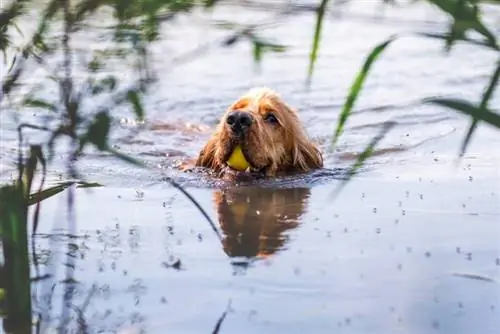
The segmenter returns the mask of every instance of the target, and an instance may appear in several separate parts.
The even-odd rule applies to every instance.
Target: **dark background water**
[[[395,33],[444,29],[446,20],[433,9],[424,6],[387,10],[379,21],[380,9],[366,0],[362,5],[351,5],[343,17],[329,16],[325,23],[320,56],[310,89],[304,84],[315,17],[308,13],[277,17],[275,11],[223,5],[210,15],[200,13],[163,25],[161,40],[155,44],[152,65],[160,79],[146,97],[147,115],[146,128],[131,140],[122,139],[136,126],[127,109],[113,114],[120,125],[113,134],[117,148],[145,161],[153,169],[144,171],[90,151],[78,166],[88,180],[103,183],[106,187],[77,192],[77,234],[82,237],[71,239],[76,257],[76,303],[83,303],[95,283],[96,290],[84,315],[94,332],[113,332],[119,329],[152,333],[189,333],[210,332],[230,301],[230,310],[222,326],[221,333],[331,333],[496,333],[499,327],[500,211],[500,157],[498,132],[482,125],[461,165],[453,165],[470,120],[447,110],[419,104],[420,99],[438,94],[478,100],[495,62],[495,54],[461,45],[450,55],[444,55],[441,42],[408,36],[394,43],[376,64],[336,152],[328,153],[329,143],[340,110],[352,80],[372,47]],[[328,169],[348,167],[387,119],[397,120],[398,126],[387,135],[364,170],[334,202],[330,196],[340,180],[329,173],[318,186],[306,179],[287,188],[280,187],[231,189],[225,192],[202,185],[186,175],[188,189],[224,232],[222,245],[198,211],[179,192],[163,181],[174,159],[195,156],[228,104],[254,85],[266,85],[280,92],[287,102],[298,109],[309,134],[322,143]],[[230,48],[213,47],[209,52],[179,66],[172,66],[172,60],[200,45],[218,41],[230,33],[210,26],[215,19],[249,22],[275,22],[261,32],[291,47],[286,53],[266,55],[258,71],[253,64],[250,45],[243,44]],[[41,258],[50,262],[44,271],[57,269],[60,277],[67,237],[54,235],[53,228],[64,228],[64,195],[48,200],[42,209],[41,231],[50,235],[36,238]],[[2,114],[0,154],[3,181],[10,177],[16,143],[14,111]],[[86,49],[106,45],[106,39],[96,33],[78,37],[74,42]],[[64,169],[64,154],[57,158],[49,179],[55,182]],[[44,81],[44,73],[36,72],[26,79],[31,83]],[[36,93],[50,97],[55,89],[45,84]],[[257,260],[243,266],[241,255],[259,255]],[[63,285],[56,285],[54,303],[58,303]],[[32,112],[20,114],[21,119],[43,116]],[[182,131],[191,125],[202,128],[201,132]],[[500,14],[491,9],[492,20]],[[491,104],[498,104],[498,93]]]

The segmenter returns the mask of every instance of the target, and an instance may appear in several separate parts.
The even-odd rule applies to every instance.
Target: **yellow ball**
[[[234,150],[229,159],[226,163],[232,168],[241,171],[245,171],[249,166],[249,164],[243,154],[240,146],[237,146]]]

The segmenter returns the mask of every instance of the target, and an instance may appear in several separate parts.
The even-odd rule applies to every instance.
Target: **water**
[[[394,33],[443,29],[446,20],[430,8],[422,6],[385,11],[385,19],[377,20],[377,6],[353,6],[344,18],[329,17],[324,26],[323,45],[310,90],[304,84],[314,19],[308,12],[278,19],[278,24],[267,27],[262,33],[292,47],[284,54],[266,54],[259,71],[253,67],[250,45],[242,44],[229,49],[212,48],[210,52],[172,69],[169,61],[202,44],[228,36],[229,32],[209,28],[205,20],[190,21],[186,16],[163,27],[161,40],[154,46],[153,66],[161,77],[146,98],[147,126],[132,139],[126,137],[134,126],[130,110],[117,110],[113,115],[120,125],[113,134],[118,149],[146,162],[151,170],[141,170],[90,151],[77,166],[88,180],[103,183],[105,187],[77,191],[77,235],[75,239],[50,234],[64,227],[65,195],[53,198],[44,203],[37,246],[41,259],[53,264],[43,268],[57,269],[56,277],[62,277],[65,247],[71,241],[76,263],[75,305],[81,306],[90,293],[90,302],[83,315],[93,332],[135,331],[188,333],[211,332],[224,311],[228,309],[220,333],[305,333],[383,333],[497,333],[499,325],[500,233],[500,172],[499,133],[490,127],[481,126],[460,166],[453,164],[470,120],[451,111],[418,103],[424,97],[443,95],[478,100],[495,63],[495,53],[460,45],[447,57],[439,42],[409,36],[393,43],[376,64],[336,151],[329,153],[329,141],[348,88],[369,50]],[[325,153],[326,169],[302,179],[280,180],[273,184],[220,189],[220,185],[208,184],[196,176],[177,174],[167,168],[177,160],[196,156],[225,107],[251,86],[266,85],[278,90],[291,105],[297,108],[309,134],[319,141]],[[332,195],[344,171],[388,119],[399,123],[378,146],[377,154],[334,202]],[[274,21],[275,13],[227,6],[201,17],[249,22]],[[1,167],[4,181],[12,171],[12,152],[17,147],[13,118],[2,115]],[[220,241],[205,219],[182,194],[165,182],[165,177],[174,175],[197,200],[223,233]],[[78,45],[94,48],[107,43],[90,35],[78,37]],[[49,180],[54,183],[64,170],[64,155],[57,156]],[[64,284],[58,284],[54,292],[54,314],[59,313],[59,302]],[[38,91],[49,98],[55,90],[47,84]],[[42,75],[32,75],[26,82],[42,81]],[[20,115],[29,121],[33,114]],[[491,105],[498,105],[497,93]]]

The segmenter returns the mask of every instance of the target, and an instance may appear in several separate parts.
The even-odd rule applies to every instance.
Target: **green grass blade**
[[[360,72],[357,75],[351,87],[347,98],[340,115],[339,120],[337,124],[332,142],[332,147],[334,147],[340,136],[344,128],[346,122],[348,118],[351,114],[355,103],[362,89],[364,83],[372,66],[377,59],[390,43],[394,41],[398,36],[393,36],[384,42],[376,46],[370,53],[367,57]]]
[[[451,31],[449,35],[448,44],[448,50],[454,42],[464,37],[468,30],[473,30],[484,37],[490,47],[498,50],[497,40],[495,36],[484,24],[480,19],[479,15],[477,12],[478,7],[475,4],[471,5],[472,1],[458,0],[427,0],[436,6],[444,12],[450,15],[454,21],[451,25]]]
[[[312,46],[309,59],[308,74],[307,79],[309,83],[311,80],[318,54],[321,37],[322,27],[324,19],[324,16],[329,0],[322,0],[320,5],[317,9],[316,21]]]
[[[43,99],[27,98],[23,101],[23,106],[29,107],[45,109],[54,112],[58,111],[57,110],[57,106],[56,108],[55,104],[49,102]]]
[[[46,189],[32,194],[29,196],[28,203],[29,206],[40,203],[41,202],[60,193],[66,189],[74,183],[75,182],[65,182]]]
[[[500,61],[497,62],[497,67],[493,75],[489,85],[484,94],[481,102],[481,106],[479,106],[483,109],[488,107],[488,104],[497,86],[500,75]]]
[[[145,164],[140,161],[129,156],[113,149],[109,147],[104,150],[111,154],[117,158],[123,161],[131,164],[137,167],[145,168],[146,167]]]
[[[500,62],[498,62],[497,67],[487,88],[483,96],[480,106],[479,113],[483,110],[488,107],[488,103],[492,96],[494,91],[497,86],[500,75]],[[477,127],[478,122],[478,118],[473,117],[471,124],[463,141],[461,146],[459,155],[462,156],[464,155],[469,144],[473,134]]]
[[[136,116],[139,121],[143,121],[144,119],[144,111],[143,107],[138,91],[132,90],[128,92],[128,98],[134,109],[134,112]]]
[[[44,189],[30,195],[28,199],[28,205],[30,206],[41,202],[62,192],[70,186],[77,183],[77,188],[85,188],[102,187],[102,185],[98,183],[78,182],[69,181],[67,182],[63,182],[49,188]]]
[[[364,164],[367,159],[370,158],[373,153],[376,146],[386,135],[397,123],[395,122],[389,121],[384,123],[382,128],[378,135],[373,138],[364,150],[358,157],[355,163],[351,167],[347,173],[347,176],[340,183],[335,190],[333,194],[333,198],[335,199],[341,191],[354,176],[357,172]]]
[[[31,287],[28,248],[27,225],[27,209],[25,191],[26,187],[21,182],[13,185],[0,188],[0,226],[2,226],[2,246],[4,262],[4,274],[2,278],[4,283],[4,301],[6,317],[4,320],[4,330],[7,332],[20,333],[31,333],[31,318],[32,314],[31,303]]]
[[[456,37],[456,39],[470,44],[495,50],[499,50],[498,46],[492,44],[488,42],[472,39],[466,36],[462,36],[460,37]],[[449,41],[451,37],[449,33],[442,34],[436,33],[417,33],[418,36],[441,40],[447,42]]]
[[[468,101],[460,99],[444,98],[429,98],[424,100],[424,103],[428,103],[435,104],[452,109],[472,117],[474,117],[481,121],[483,121],[495,127],[500,128],[500,115],[492,111],[487,108],[482,109],[474,105]]]
[[[461,157],[464,155],[469,144],[473,134],[475,131],[476,130],[478,121],[474,118],[471,123],[466,134],[463,141],[462,142],[459,153],[459,157]]]

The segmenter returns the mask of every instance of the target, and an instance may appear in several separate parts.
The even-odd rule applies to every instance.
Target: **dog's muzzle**
[[[239,111],[232,111],[227,115],[226,119],[226,123],[234,134],[240,135],[246,132],[250,128],[254,121],[253,116],[249,112]]]

